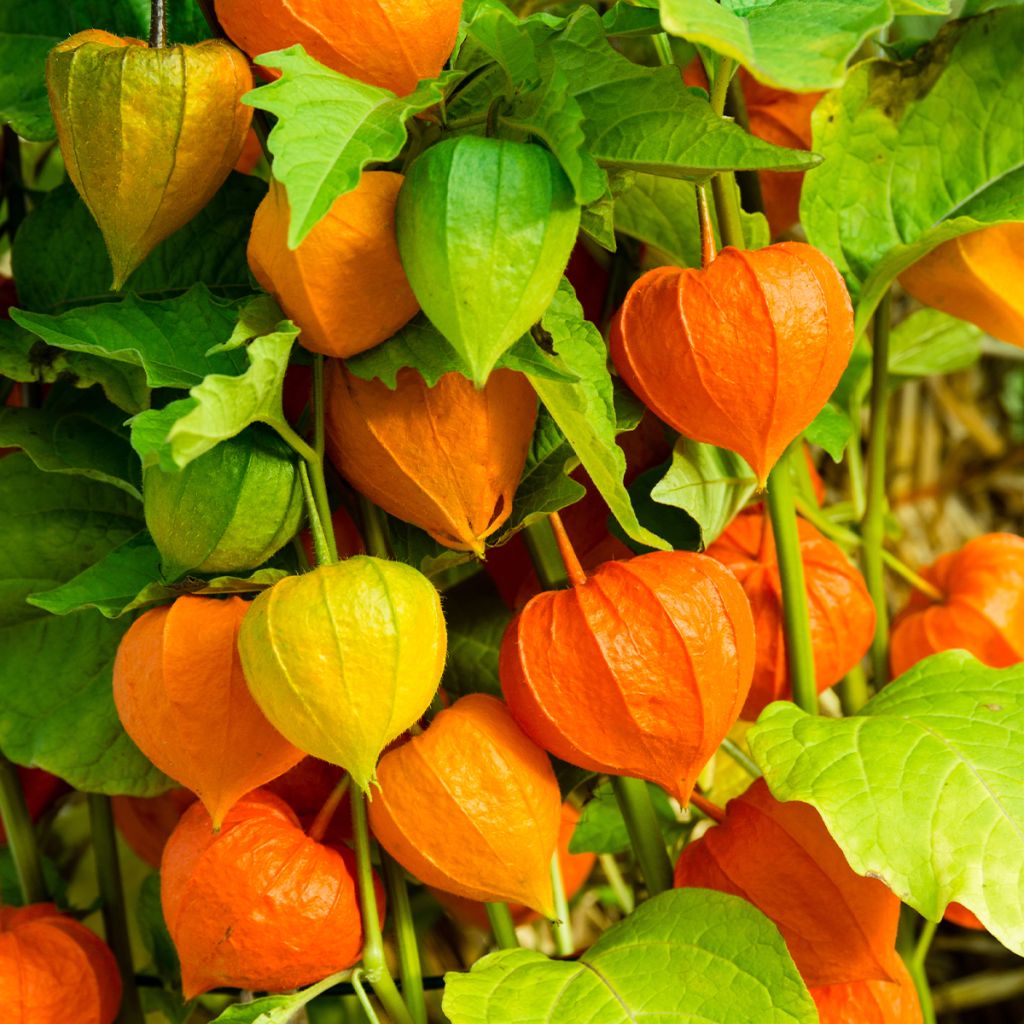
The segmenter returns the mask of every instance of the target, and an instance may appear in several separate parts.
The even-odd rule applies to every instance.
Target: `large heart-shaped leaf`
[[[552,961],[537,951],[522,949],[507,950],[484,957],[466,974],[447,973],[443,1010],[454,1024],[560,1024],[570,1020],[606,1024],[631,1024],[638,1021],[691,1021],[703,1024],[735,1024],[739,1021],[756,1021],[760,1024],[812,1024],[818,1015],[775,927],[758,911],[739,897],[693,889],[666,892],[642,904],[633,914],[604,933],[577,961]]]
[[[879,878],[928,919],[939,920],[949,902],[957,901],[973,911],[998,940],[1024,956],[1024,888],[1021,884],[1024,838],[1024,665],[998,670],[985,667],[964,651],[944,652],[919,663],[875,697],[855,716],[841,720],[807,715],[792,704],[779,702],[766,709],[749,735],[750,749],[777,799],[803,801],[816,807],[855,871]]]
[[[807,175],[800,212],[809,240],[828,254],[840,269],[857,304],[857,327],[861,330],[896,276],[941,242],[988,225],[1024,219],[1024,133],[1021,129],[1021,111],[1024,107],[1024,8],[1007,8],[951,24],[909,62],[865,61],[855,68],[843,88],[824,97],[813,115],[814,149],[825,157],[824,164]]]

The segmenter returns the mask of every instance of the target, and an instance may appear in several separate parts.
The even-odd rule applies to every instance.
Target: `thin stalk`
[[[762,774],[756,763],[752,759],[741,747],[732,740],[727,737],[722,740],[720,745],[722,750],[746,772],[754,778],[759,778]]]
[[[858,522],[862,520],[866,509],[863,456],[861,448],[860,409],[859,405],[851,403],[848,413],[855,426],[855,436],[846,449],[847,473],[849,481],[849,488],[850,500],[853,511],[853,519]]]
[[[549,517],[550,522],[569,581],[574,586],[583,586],[586,582],[586,575],[581,565],[558,513],[554,512]]]
[[[361,515],[364,538],[367,552],[372,556],[379,558],[386,559],[390,557],[390,552],[386,529],[381,510],[363,495],[359,495],[359,504]]]
[[[880,688],[888,681],[888,650],[889,618],[883,564],[883,550],[887,509],[886,482],[886,447],[888,424],[888,374],[891,309],[891,291],[883,299],[875,315],[872,364],[871,417],[869,430],[866,505],[861,531],[864,542],[863,559],[866,583],[876,610],[876,628],[871,649],[871,659],[875,688]]]
[[[670,66],[675,64],[675,60],[671,48],[671,44],[668,35],[663,32],[655,34],[652,38],[656,53],[661,64],[665,66]]]
[[[599,854],[598,859],[605,876],[618,901],[621,908],[626,915],[631,914],[635,906],[634,893],[625,880],[614,854]]]
[[[308,830],[309,837],[318,842],[322,842],[336,811],[351,783],[351,776],[345,774],[326,799]]]
[[[161,48],[167,46],[166,17],[165,0],[151,0],[151,14],[149,40],[149,47],[154,48]]]
[[[565,957],[572,956],[575,950],[575,946],[572,933],[570,913],[557,849],[552,857],[550,870],[553,890],[556,919],[552,923],[557,955]]]
[[[338,552],[334,533],[330,507],[323,467],[323,460],[311,446],[286,423],[282,422],[273,424],[280,435],[304,461],[312,491],[312,501],[319,519],[327,549],[328,565],[338,561]],[[318,553],[318,563],[325,564],[320,558]]]
[[[0,754],[0,817],[2,821],[22,896],[26,905],[45,901],[48,897],[34,827],[28,812],[16,768],[6,757]]]
[[[866,704],[871,697],[871,693],[863,666],[858,662],[847,673],[839,685],[839,695],[844,714],[848,716],[855,714]]]
[[[307,466],[306,462],[300,462],[298,469],[312,537],[315,557],[318,565],[328,564],[337,559],[332,559],[324,528],[311,487]]]
[[[120,1024],[146,1024],[137,988],[126,913],[126,908],[110,797],[98,794],[88,794],[88,800],[93,844],[101,899],[105,936],[118,964],[122,979],[123,991],[120,1010],[117,1020]]]
[[[659,823],[645,781],[618,776],[612,776],[611,781],[618,805],[625,821],[632,845],[644,877],[649,895],[654,896],[670,889],[673,883],[673,870],[663,839]]]
[[[921,1007],[923,1024],[935,1024],[936,1020],[931,991],[925,967],[928,952],[938,926],[938,922],[925,921],[912,952],[905,962],[915,986]]]
[[[314,429],[314,451],[322,464],[325,451],[324,356],[318,353],[314,358],[313,371],[313,393],[312,397]]]
[[[499,949],[513,949],[518,947],[519,943],[514,923],[507,903],[501,902],[487,902],[485,907],[495,941]]]
[[[690,802],[702,815],[719,824],[725,820],[725,811],[719,806],[696,792],[692,792],[690,798]]]
[[[380,1024],[379,1019],[366,991],[362,984],[362,980],[366,973],[358,969],[352,974],[351,983],[357,998],[370,1024]]]
[[[696,192],[701,242],[701,259],[702,267],[706,268],[715,258],[717,254],[714,230],[711,219],[706,187],[701,184],[696,186]]]
[[[768,475],[767,500],[778,559],[783,602],[783,621],[788,669],[795,703],[809,714],[817,714],[818,700],[803,565],[801,556],[791,472],[787,462],[799,448],[791,446]]]
[[[524,529],[523,535],[539,580],[544,589],[557,589],[565,586],[568,581],[566,570],[553,529],[550,519],[533,522]]]
[[[362,958],[363,969],[378,998],[394,1024],[415,1024],[392,978],[386,961],[374,886],[370,850],[371,841],[367,819],[365,796],[358,787],[353,787],[351,800],[358,886],[362,916],[364,943]]]
[[[427,1012],[423,984],[423,977],[418,944],[404,871],[391,857],[382,851],[381,855],[398,952],[403,996],[410,1015],[417,1024],[427,1024]]]
[[[717,211],[720,236],[724,245],[740,248],[744,247],[745,241],[741,217],[741,211],[733,174],[729,171],[714,175],[712,179],[712,189]],[[723,115],[728,94],[729,83],[736,65],[732,58],[722,57],[719,61],[710,90],[710,104],[713,112],[719,116]]]
[[[719,60],[711,86],[709,98],[711,107],[714,113],[720,116],[724,113],[729,85],[737,63],[731,58],[722,56]]]

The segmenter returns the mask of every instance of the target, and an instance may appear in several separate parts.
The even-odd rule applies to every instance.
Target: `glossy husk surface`
[[[258,596],[245,619],[239,637],[239,649],[250,691],[269,720],[292,742],[307,753],[347,769],[362,789],[369,787],[380,752],[424,713],[438,687],[446,653],[446,630],[437,591],[425,576],[403,563],[365,556],[354,556],[332,565],[325,565],[303,575],[287,577]]]
[[[161,868],[161,896],[165,920],[181,961],[183,989],[186,999],[218,986],[279,992],[309,984],[352,965],[361,956],[362,928],[356,891],[354,855],[318,843],[303,832],[293,811],[279,798],[258,790],[236,804],[217,833],[203,807],[197,804],[186,813],[165,847]]]
[[[729,448],[747,459],[762,484],[787,445],[808,426],[829,398],[849,360],[854,338],[852,308],[844,282],[833,264],[820,251],[804,243],[783,242],[753,252],[726,247],[704,270],[659,267],[644,274],[631,288],[623,304],[619,332],[612,335],[611,354],[620,376],[653,412],[691,439]]]
[[[429,389],[415,369],[400,369],[394,391],[378,380],[365,381],[350,375],[339,363],[330,364],[326,379],[326,429],[328,452],[336,468],[357,489],[389,513],[424,529],[437,541],[452,548],[483,552],[484,540],[507,521],[530,445],[537,411],[536,395],[524,375],[510,370],[493,371],[482,389],[457,372],[446,373]]]
[[[900,901],[882,882],[854,874],[814,807],[800,802],[779,803],[771,795],[763,779],[758,779],[743,794],[726,804],[726,818],[684,849],[675,867],[675,886],[709,888],[745,898],[775,922],[804,980],[811,987],[869,980],[895,980],[901,965],[895,946]]]
[[[874,633],[875,610],[862,577],[840,548],[805,520],[797,520],[801,559],[803,563],[816,681],[819,693],[838,682],[866,653]],[[791,698],[782,613],[782,588],[771,522],[762,506],[739,514],[706,553],[728,567],[740,582],[750,602],[753,615],[757,650],[752,686],[741,715],[753,721],[771,701]]]
[[[643,778],[657,783],[685,804],[698,775],[739,715],[749,689],[754,662],[755,641],[749,603],[735,577],[715,560],[688,552],[658,552],[600,566],[582,585],[536,595],[507,629],[500,653],[500,683],[511,711],[528,736],[556,756],[586,769]]]
[[[296,765],[304,756],[270,724],[250,695],[236,646],[240,627],[251,605],[239,597],[223,599],[185,595],[170,605],[148,611],[133,624],[120,643],[114,666],[114,700],[124,728],[146,756],[165,773],[198,795],[217,824],[240,797]]]
[[[117,1015],[121,999],[122,984],[116,961],[109,948],[86,926],[60,913],[53,904],[44,903],[18,908],[0,906],[0,1004],[5,1024],[112,1024]]]
[[[344,4],[321,0],[215,0],[217,17],[229,37],[252,57],[300,43],[309,55],[333,70],[402,95],[412,92],[419,80],[437,77],[452,51],[460,19],[461,0],[345,0]]]
[[[158,243],[189,221],[214,195],[239,157],[253,112],[239,100],[253,85],[248,62],[243,54],[224,40],[207,40],[192,46],[170,46],[152,49],[139,40],[120,38],[95,29],[76,34],[52,49],[47,60],[47,85],[60,147],[70,177],[102,231],[114,272],[114,289],[119,289],[132,271]]]
[[[275,297],[286,314],[301,328],[300,341],[306,348],[332,357],[346,358],[370,348],[391,337],[420,309],[401,264],[395,233],[395,206],[403,178],[401,174],[385,171],[363,172],[357,188],[337,198],[328,211],[296,249],[288,249],[289,208],[284,187],[274,179],[254,217],[247,250],[249,266],[261,286]]]
[[[890,657],[893,674],[900,675],[921,659],[943,650],[965,649],[987,665],[998,668],[1010,666],[1024,660],[1024,538],[1010,534],[986,534],[970,541],[957,551],[943,555],[920,574],[945,595],[943,602],[934,602],[926,595],[914,591],[906,608],[894,619],[891,636]]]
[[[550,866],[558,842],[562,799],[548,756],[526,737],[499,699],[472,693],[437,715],[425,732],[384,755],[378,768],[379,789],[368,806],[373,833],[392,857],[425,884],[478,901],[522,903],[551,917],[554,911]]]

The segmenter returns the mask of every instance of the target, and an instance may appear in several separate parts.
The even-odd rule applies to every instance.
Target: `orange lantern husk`
[[[755,640],[749,602],[732,573],[710,557],[686,552],[657,552],[606,564],[570,589],[543,593],[531,599],[505,632],[500,655],[500,682],[510,709],[528,736],[556,756],[586,769],[647,779],[660,785],[685,804],[697,777],[736,720],[748,694],[754,665]]]
[[[900,901],[882,882],[855,874],[814,808],[801,802],[780,803],[772,797],[763,779],[758,779],[743,794],[727,803],[725,821],[685,847],[675,867],[675,886],[708,888],[740,896],[758,908],[776,924],[797,967],[808,986],[815,987],[870,980],[892,981],[898,978],[901,965],[895,946]]]
[[[893,964],[895,977],[893,981],[868,980],[809,989],[819,1013],[819,1024],[921,1024],[923,1019],[920,1004],[912,978],[902,961],[896,960]]]
[[[836,683],[866,654],[875,631],[875,609],[862,577],[840,548],[809,523],[798,518],[797,525],[801,559],[803,563],[816,680],[819,693]],[[707,554],[727,566],[739,580],[752,606],[757,650],[752,686],[740,717],[754,720],[771,701],[790,698],[791,691],[782,616],[782,587],[771,524],[762,505],[740,513],[716,541],[707,548]]]
[[[326,431],[328,455],[341,474],[356,488],[384,510],[427,531],[439,544],[483,554],[485,539],[501,527],[511,513],[513,497],[527,457],[537,412],[537,397],[525,376],[510,370],[495,370],[480,390],[456,371],[444,375],[430,388],[413,368],[400,369],[394,391],[378,380],[365,381],[355,377],[337,363],[330,364],[326,378]]]
[[[184,813],[196,800],[195,794],[183,787],[176,787],[154,797],[114,796],[111,801],[115,823],[123,839],[138,857],[155,869],[159,869],[164,847]]]
[[[652,411],[687,437],[736,451],[751,465],[761,486],[786,447],[808,426],[828,400],[848,362],[854,341],[852,306],[844,282],[832,262],[812,245],[785,241],[753,252],[726,247],[703,270],[660,267],[646,273],[632,286],[623,304],[619,331],[611,337],[611,355],[620,376]]]
[[[906,607],[894,618],[890,646],[890,659],[893,676],[900,675],[921,659],[940,651],[956,649],[967,650],[985,664],[997,668],[1008,667],[1024,660],[1024,538],[1012,534],[996,533],[974,538],[957,551],[943,555],[920,574],[945,596],[938,602],[918,591],[913,592]]]
[[[481,902],[518,902],[553,918],[554,907],[550,865],[558,843],[561,801],[557,781],[547,755],[524,734],[501,701],[481,693],[464,696],[435,717],[426,731],[383,756],[376,771],[380,788],[368,806],[372,831],[386,851],[424,884]]]

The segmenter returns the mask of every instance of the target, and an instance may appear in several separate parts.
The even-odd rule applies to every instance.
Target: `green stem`
[[[542,587],[549,590],[564,587],[568,580],[568,574],[561,556],[553,528],[549,518],[534,522],[527,526],[523,532],[523,536]]]
[[[48,898],[34,827],[28,812],[16,767],[0,753],[0,814],[21,892],[26,905],[42,902]]]
[[[720,116],[724,113],[729,84],[737,63],[731,58],[723,56],[719,60],[710,89],[709,99],[712,110],[716,115]]]
[[[649,896],[655,896],[673,887],[673,871],[646,783],[641,780],[612,775],[611,781],[618,805],[625,821],[632,845],[645,880]]]
[[[388,855],[382,851],[381,855],[399,958],[403,996],[410,1015],[416,1024],[427,1024],[427,1014],[420,957],[407,885],[403,869]]]
[[[938,926],[938,922],[925,921],[922,927],[917,941],[910,956],[906,958],[906,966],[914,982],[921,1007],[923,1024],[935,1024],[936,1019],[931,991],[925,967],[928,952]]]
[[[557,849],[552,857],[550,870],[553,889],[556,919],[553,923],[553,928],[557,955],[565,957],[572,956],[575,950],[575,946],[572,933],[570,913]]]
[[[117,1019],[120,1024],[144,1024],[145,1020],[137,988],[126,913],[126,908],[110,797],[98,794],[88,794],[88,800],[93,844],[101,899],[106,940],[116,959],[122,976],[123,992],[120,1011]]]
[[[885,520],[888,509],[886,491],[886,450],[888,423],[888,375],[891,299],[890,291],[882,301],[875,315],[872,363],[871,418],[869,431],[866,505],[861,531],[864,543],[863,556],[866,583],[876,610],[876,628],[871,649],[874,685],[878,690],[888,681],[888,648],[889,618],[883,564],[883,548],[885,536]]]
[[[738,193],[735,186],[734,175],[730,172],[716,174],[712,179],[712,190],[718,216],[719,232],[723,245],[743,248],[745,244]],[[723,114],[728,93],[728,88],[736,63],[728,57],[722,57],[719,61],[710,92],[710,102],[713,112],[719,116]]]
[[[286,423],[282,421],[274,423],[274,427],[283,439],[304,461],[312,491],[312,497],[324,536],[330,564],[339,561],[323,467],[323,460],[316,450],[308,444]]]
[[[621,908],[626,915],[631,914],[635,906],[635,901],[632,889],[627,885],[614,855],[610,854],[599,854],[598,859],[605,876],[617,899]]]
[[[755,779],[761,777],[762,773],[755,762],[740,746],[726,736],[721,743],[721,749],[745,771]]]
[[[848,716],[855,714],[867,703],[871,696],[871,692],[867,682],[866,674],[861,663],[857,663],[849,670],[839,686],[839,694],[844,714]]]
[[[324,356],[318,353],[314,358],[313,371],[313,393],[312,397],[313,405],[314,431],[314,452],[322,465],[325,449]]]
[[[365,794],[357,787],[353,787],[351,800],[359,895],[362,914],[364,942],[362,957],[363,969],[378,998],[394,1024],[415,1024],[391,976],[386,962],[373,878],[370,849],[371,840],[368,826]]]
[[[359,495],[359,504],[362,522],[364,540],[367,552],[372,556],[379,558],[386,559],[390,557],[390,546],[388,540],[386,527],[381,510],[373,503],[363,495]]]
[[[655,34],[652,38],[656,53],[661,64],[665,66],[670,66],[675,64],[675,59],[671,47],[671,43],[667,34],[663,32]]]
[[[362,979],[366,974],[361,970],[357,969],[353,974],[351,979],[351,983],[357,998],[370,1024],[380,1024],[379,1019],[362,984]]]
[[[787,660],[793,698],[796,704],[810,714],[817,714],[818,700],[803,563],[801,556],[791,472],[788,463],[794,452],[801,455],[798,442],[789,448],[769,474],[767,490],[767,500],[778,560],[783,602],[783,621]]]
[[[485,907],[496,944],[499,949],[512,949],[517,948],[519,944],[513,919],[507,903],[501,902],[487,902]]]
[[[847,446],[846,455],[850,499],[853,510],[853,519],[858,522],[862,520],[866,507],[866,499],[864,483],[864,475],[863,456],[861,448],[861,410],[859,404],[852,401],[847,412],[855,428],[853,441]]]
[[[307,466],[306,462],[300,462],[298,469],[312,537],[315,557],[318,565],[329,564],[337,559],[332,560],[324,528],[311,487]]]

